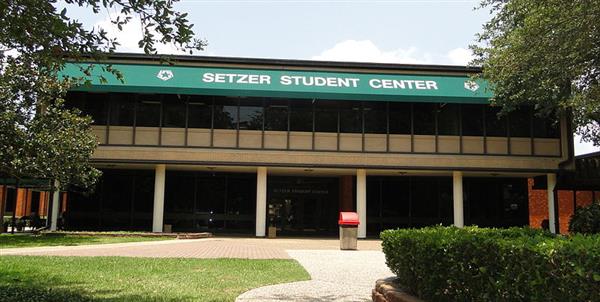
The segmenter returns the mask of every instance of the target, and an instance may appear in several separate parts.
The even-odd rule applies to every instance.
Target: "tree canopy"
[[[71,184],[86,186],[93,184],[101,173],[90,164],[90,158],[98,144],[91,130],[91,117],[83,116],[79,110],[65,108],[63,99],[67,91],[74,86],[89,83],[91,64],[81,66],[86,78],[59,78],[58,73],[67,61],[101,62],[119,46],[119,40],[108,35],[106,29],[84,24],[69,14],[70,8],[84,8],[98,15],[108,11],[116,12],[111,19],[111,24],[120,31],[125,30],[123,26],[135,20],[140,22],[142,37],[138,45],[146,54],[156,53],[156,44],[171,44],[178,50],[192,53],[205,47],[207,42],[195,38],[186,14],[175,11],[173,5],[178,0],[61,0],[0,0],[0,96],[0,175],[18,178],[30,177],[57,180],[64,186]],[[122,79],[121,74],[109,65],[101,64],[103,69]]]
[[[503,111],[508,112],[522,105],[532,105],[537,114],[543,116],[558,115],[564,112],[572,112],[575,126],[585,141],[590,141],[600,146],[600,0],[548,0],[544,1],[530,0],[483,0],[480,5],[480,9],[489,8],[493,16],[484,26],[477,38],[477,44],[472,46],[476,59],[472,62],[483,67],[482,77],[490,81],[494,94],[492,103],[503,106]]]

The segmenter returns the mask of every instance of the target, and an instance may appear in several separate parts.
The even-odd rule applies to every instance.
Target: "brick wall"
[[[548,219],[547,192],[546,190],[533,190],[533,179],[528,179],[529,203],[529,225],[534,228],[541,228],[541,224],[543,220]],[[560,229],[560,233],[564,234],[568,233],[568,226],[571,216],[574,212],[574,204],[573,200],[574,196],[573,191],[565,190],[558,190],[558,209]],[[593,195],[591,191],[576,191],[577,206],[579,207],[589,205],[592,201]],[[600,197],[600,192],[596,192],[595,196],[598,200]]]
[[[17,203],[15,207],[15,216],[18,218],[31,215],[32,209],[33,191],[29,189],[18,189],[17,194]],[[39,208],[38,215],[43,216],[47,216],[47,210],[48,198],[50,198],[50,194],[47,192],[40,192],[39,197]],[[5,198],[2,203],[0,199],[0,206],[4,211],[7,203],[13,203],[13,200],[7,200],[4,190],[6,190],[4,186],[0,186],[0,198]],[[61,209],[64,211],[67,207],[67,202],[66,193],[64,191],[62,200]]]

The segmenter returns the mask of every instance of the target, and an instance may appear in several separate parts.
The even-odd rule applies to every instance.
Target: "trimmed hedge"
[[[397,276],[400,283],[409,292],[423,299],[431,301],[600,301],[600,235],[576,235],[568,237],[556,236],[546,232],[527,228],[491,229],[472,227],[459,228],[438,226],[416,229],[387,230],[381,233],[382,243],[388,266]]]

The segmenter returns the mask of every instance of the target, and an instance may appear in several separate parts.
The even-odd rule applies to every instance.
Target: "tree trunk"
[[[51,188],[50,193],[48,198],[46,216],[46,227],[49,229],[51,227],[52,211],[54,199],[53,196],[56,189],[54,186],[55,182],[56,181],[51,181],[50,184],[51,184],[50,187]]]

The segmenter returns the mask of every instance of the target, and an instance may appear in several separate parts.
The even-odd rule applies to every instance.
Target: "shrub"
[[[576,210],[569,223],[569,231],[575,233],[592,234],[596,234],[600,233],[600,203],[595,202],[586,207],[578,207]]]
[[[428,301],[600,301],[600,236],[578,234],[570,237],[555,236],[547,232],[527,228],[491,229],[468,227],[460,229],[455,227],[430,227],[421,229],[388,230],[381,233],[387,264],[407,291]]]

